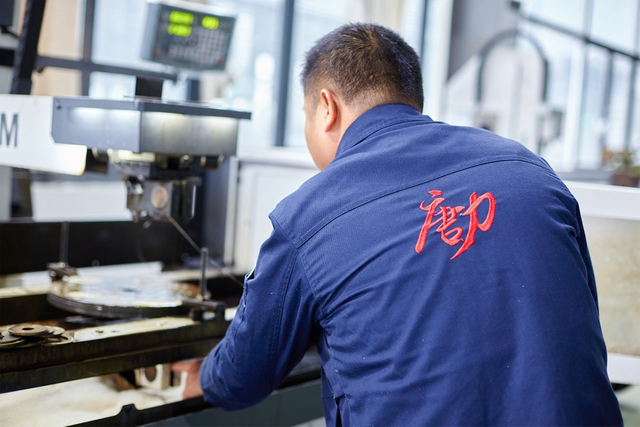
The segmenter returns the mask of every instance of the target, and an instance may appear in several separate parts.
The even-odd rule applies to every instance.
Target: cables
[[[230,279],[244,289],[244,284],[238,280],[235,276],[233,276],[228,268],[223,266],[207,255],[204,255],[208,260],[208,262],[224,276]],[[169,220],[178,231],[197,252],[202,256],[203,256],[203,251],[173,217],[167,216]]]

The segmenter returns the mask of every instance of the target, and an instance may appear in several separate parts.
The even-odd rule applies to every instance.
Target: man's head
[[[408,104],[421,111],[424,101],[420,63],[417,53],[396,33],[380,25],[357,23],[343,26],[322,37],[307,54],[301,77],[304,92],[306,121],[305,134],[310,152],[317,166],[323,170],[334,158],[339,143],[345,130],[358,116],[376,106],[392,103]]]

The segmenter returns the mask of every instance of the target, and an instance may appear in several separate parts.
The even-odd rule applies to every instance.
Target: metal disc
[[[61,335],[65,333],[65,329],[61,327],[53,326],[47,326],[51,335],[57,336]]]
[[[12,335],[4,335],[0,340],[0,350],[18,347],[25,343],[26,341],[24,338],[11,336]]]
[[[87,277],[75,276],[59,281],[53,282],[47,298],[50,303],[58,308],[75,313],[92,316],[112,318],[155,317],[187,313],[189,309],[182,306],[182,300],[186,298],[195,298],[198,294],[198,286],[175,281],[158,276],[134,277]]]
[[[44,344],[47,339],[48,338],[40,337],[35,337],[33,338],[25,338],[23,343],[22,343],[17,347],[22,348],[26,348],[39,346],[43,344]]]
[[[8,335],[4,335],[0,340],[0,344],[4,345],[7,344],[11,344],[17,342],[24,341],[24,338],[23,338],[16,336]]]
[[[3,335],[7,335],[9,334],[8,330],[14,326],[16,326],[15,324],[11,324],[9,325],[5,325],[1,327],[0,326],[0,331]]]
[[[72,343],[75,341],[73,337],[68,333],[66,332],[60,335],[48,338],[46,340],[43,344],[43,345],[48,347],[51,346],[65,345],[66,344]]]
[[[47,327],[42,325],[30,324],[23,324],[21,325],[17,325],[10,328],[9,331],[10,335],[25,337],[35,337],[39,336],[48,335],[49,331]]]

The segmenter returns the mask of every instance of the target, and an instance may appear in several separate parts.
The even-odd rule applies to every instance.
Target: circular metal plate
[[[9,335],[4,335],[0,340],[0,350],[14,348],[22,346],[27,341],[23,338]]]
[[[63,345],[67,344],[72,343],[75,341],[73,337],[68,333],[66,332],[60,335],[48,338],[46,340],[43,345],[46,346],[54,346]]]
[[[24,324],[22,325],[17,325],[9,328],[9,333],[14,336],[31,337],[36,337],[50,334],[47,326],[31,324]]]
[[[19,345],[19,348],[26,348],[39,346],[45,343],[47,339],[48,338],[39,337],[35,337],[33,338],[25,338],[24,342]]]
[[[47,298],[52,305],[64,310],[85,315],[110,318],[155,317],[186,313],[189,309],[182,306],[182,298],[195,298],[198,293],[198,286],[174,281],[158,276],[136,277],[86,277],[74,276],[63,280],[54,282]]]
[[[65,329],[60,327],[54,326],[47,326],[49,330],[49,333],[55,336],[57,336],[61,335],[65,333]]]
[[[0,345],[7,345],[14,344],[17,342],[24,342],[24,338],[23,338],[16,336],[8,335],[4,335],[0,340]]]
[[[0,327],[0,331],[3,335],[7,335],[9,334],[8,330],[12,327],[17,325],[13,324],[9,324],[11,325],[5,325]]]

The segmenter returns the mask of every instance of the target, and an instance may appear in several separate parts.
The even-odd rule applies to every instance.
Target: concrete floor
[[[324,418],[319,418],[317,419],[293,426],[294,427],[323,427],[326,425],[325,420]]]
[[[635,386],[630,386],[616,392],[620,405],[623,417],[625,427],[640,427],[640,385]],[[294,426],[295,427],[325,427],[325,422],[324,418],[318,418],[318,419]]]
[[[631,386],[616,392],[620,405],[625,426],[630,427],[640,427],[640,385],[634,385],[636,386]]]
[[[76,381],[5,394],[0,401],[0,426],[35,426],[68,425],[103,417],[115,415],[124,404],[135,403],[137,407],[142,408],[179,400],[181,392],[178,388],[161,391],[148,391],[144,392],[131,390],[118,393],[109,389],[98,377]],[[640,427],[640,385],[634,385],[616,392],[621,408],[625,426],[630,427]],[[294,426],[298,427],[323,427],[325,423],[324,417]],[[33,401],[38,401],[38,411],[33,411]],[[90,407],[97,407],[97,412],[89,412]],[[51,414],[57,414],[54,422],[51,418]],[[64,394],[59,391],[64,387]]]

